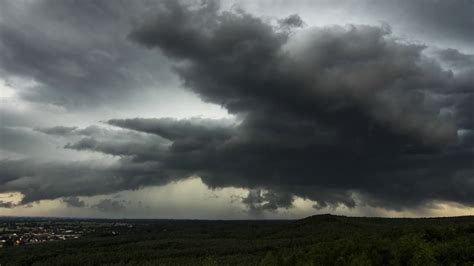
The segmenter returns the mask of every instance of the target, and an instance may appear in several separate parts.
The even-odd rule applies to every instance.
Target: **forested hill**
[[[326,214],[322,214],[320,215],[315,215],[311,216],[295,221],[294,225],[295,224],[302,224],[306,223],[315,224],[323,222],[338,222],[356,224],[361,224],[398,225],[396,224],[405,225],[427,225],[440,224],[474,223],[474,215],[466,216],[440,217],[416,218],[396,218],[374,217],[351,217],[338,215]]]
[[[168,220],[66,220],[66,224],[81,226],[82,230],[89,233],[78,239],[0,248],[0,264],[5,265],[141,265],[331,265],[474,265],[474,216],[439,218],[369,218],[326,215],[317,215],[294,221],[236,221]]]

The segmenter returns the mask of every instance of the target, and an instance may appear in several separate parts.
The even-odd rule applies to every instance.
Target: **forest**
[[[327,215],[317,215],[299,220],[216,221],[194,220],[120,220],[114,221],[131,225],[119,227],[111,234],[111,220],[86,221],[98,225],[87,235],[78,239],[0,248],[0,265],[7,265],[474,265],[474,216],[442,218],[370,218]],[[81,222],[70,220],[71,224]]]

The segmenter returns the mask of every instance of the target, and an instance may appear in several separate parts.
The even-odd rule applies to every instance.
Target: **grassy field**
[[[0,265],[474,265],[474,217],[408,219],[382,218],[361,218],[325,215],[318,215],[295,221],[212,221],[134,220],[128,222],[134,225],[132,229],[122,230],[115,236],[104,234],[89,235],[79,239],[13,247],[0,248]],[[110,229],[104,227],[104,232]]]

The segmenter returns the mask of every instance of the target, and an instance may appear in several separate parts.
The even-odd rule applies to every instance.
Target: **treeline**
[[[134,231],[113,237],[91,237],[75,240],[17,247],[7,247],[0,250],[0,265],[474,265],[474,221],[470,219],[455,219],[435,220],[419,219],[413,220],[352,218],[332,216],[318,216],[294,222],[179,222],[163,224],[135,226]]]

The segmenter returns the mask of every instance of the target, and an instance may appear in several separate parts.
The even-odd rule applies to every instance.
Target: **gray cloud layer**
[[[137,91],[144,92],[151,86],[158,86],[171,83],[170,74],[162,69],[167,67],[166,59],[156,53],[152,54],[126,41],[126,37],[133,24],[142,19],[157,3],[146,1],[72,1],[42,0],[29,3],[22,1],[0,1],[0,69],[8,76],[17,76],[36,81],[32,88],[19,91],[22,98],[32,102],[52,104],[74,109],[93,106],[98,107],[127,98],[135,96]],[[159,77],[160,83],[156,82],[155,77]]]
[[[290,207],[295,195],[316,201],[315,207],[344,205],[354,208],[357,196],[366,204],[392,209],[417,206],[435,200],[453,201],[468,205],[474,205],[474,190],[473,75],[474,67],[472,56],[454,49],[437,51],[434,56],[425,52],[426,46],[402,42],[393,37],[388,26],[351,25],[346,27],[334,26],[297,29],[305,24],[296,14],[274,24],[243,11],[220,12],[218,3],[214,1],[190,8],[175,1],[165,1],[153,10],[157,13],[129,32],[128,39],[136,44],[138,50],[147,48],[162,53],[175,63],[174,69],[186,87],[205,101],[221,105],[237,117],[238,122],[204,119],[113,119],[106,122],[118,129],[60,127],[36,129],[39,133],[72,138],[66,149],[94,151],[118,157],[118,162],[111,166],[82,163],[69,164],[63,163],[40,164],[27,160],[7,160],[0,162],[0,191],[19,191],[25,194],[24,203],[42,199],[101,194],[150,185],[158,185],[197,174],[210,187],[244,187],[252,190],[242,201],[252,211],[273,210]],[[124,209],[119,203],[104,202],[96,207],[103,211]],[[105,76],[103,80],[121,82],[120,78]],[[38,77],[58,76],[54,73],[40,73]]]

